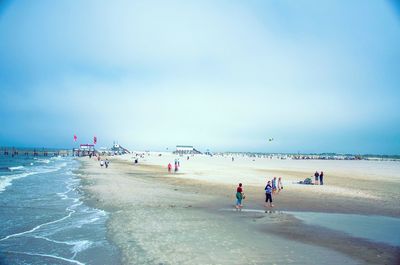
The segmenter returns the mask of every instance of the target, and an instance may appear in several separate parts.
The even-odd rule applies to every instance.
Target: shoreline
[[[111,214],[107,226],[109,238],[119,247],[123,256],[121,261],[125,264],[132,264],[138,261],[145,263],[156,263],[135,252],[129,242],[148,247],[146,242],[140,242],[133,233],[140,228],[151,234],[147,229],[139,224],[132,224],[132,219],[139,222],[147,220],[151,222],[159,216],[165,215],[165,219],[175,219],[174,215],[182,215],[185,219],[187,214],[220,220],[209,222],[214,225],[221,225],[217,222],[228,223],[233,226],[245,227],[253,232],[257,231],[257,237],[269,239],[273,234],[276,242],[282,239],[313,246],[322,247],[329,252],[333,251],[353,260],[350,264],[360,262],[368,264],[380,263],[389,264],[394,264],[398,259],[399,248],[355,238],[333,230],[305,225],[295,218],[287,214],[255,214],[220,212],[224,208],[232,208],[233,204],[232,188],[235,188],[235,182],[231,185],[195,179],[188,177],[189,173],[168,174],[163,167],[149,163],[143,163],[135,166],[124,158],[112,158],[109,169],[100,169],[96,161],[88,160],[82,157],[80,169],[83,189],[87,202],[93,204],[98,208],[105,210]],[[400,213],[390,206],[371,208],[371,201],[366,199],[359,201],[345,197],[325,198],[320,206],[311,203],[316,200],[314,192],[309,195],[301,191],[302,203],[298,202],[298,190],[287,189],[274,198],[279,204],[275,211],[305,211],[326,212],[353,213],[371,215],[382,215],[398,217]],[[252,198],[245,202],[245,208],[263,209],[263,194],[257,186],[245,186],[246,195]],[[162,262],[171,261],[170,257],[162,253],[152,253]],[[230,263],[220,261],[221,256],[217,254],[210,260],[219,263]],[[122,223],[133,225],[131,229],[121,230]],[[352,205],[346,209],[341,206],[344,201]],[[170,231],[165,231],[164,236],[169,237]],[[164,229],[157,224],[152,228]],[[137,219],[134,215],[142,215],[142,219]],[[186,263],[181,260],[174,260],[178,263]],[[291,263],[289,258],[283,263]],[[184,221],[186,226],[192,223]],[[141,190],[134,189],[139,185]],[[143,237],[149,236],[143,232]],[[275,220],[267,223],[266,220]],[[163,198],[158,201],[157,197]],[[202,263],[201,257],[198,262]],[[136,195],[140,196],[139,200]]]

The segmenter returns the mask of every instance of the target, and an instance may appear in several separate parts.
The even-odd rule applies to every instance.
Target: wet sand
[[[173,162],[175,156],[154,154],[139,160],[139,165],[133,165],[131,156],[113,158],[108,169],[100,168],[98,162],[87,158],[80,159],[83,186],[88,202],[93,203],[98,207],[111,212],[111,218],[108,224],[109,236],[121,250],[124,264],[259,264],[322,264],[396,264],[399,260],[399,248],[352,237],[344,233],[307,225],[290,215],[282,213],[282,211],[307,211],[349,213],[382,215],[400,217],[399,208],[396,203],[399,187],[399,180],[388,174],[387,181],[378,187],[364,176],[353,172],[351,178],[344,177],[338,172],[326,178],[327,186],[305,186],[292,183],[308,174],[300,168],[284,169],[263,167],[261,163],[268,163],[237,158],[233,164],[224,158],[193,157],[188,161],[181,161],[181,169],[179,174],[167,174],[165,162]],[[275,206],[271,213],[253,212],[233,212],[234,190],[238,181],[243,182],[246,195],[245,209],[264,209],[263,204],[264,197],[263,186],[266,176],[275,175],[284,176],[284,190],[274,197]],[[346,183],[341,182],[341,178],[346,178]],[[358,189],[352,188],[353,183]]]

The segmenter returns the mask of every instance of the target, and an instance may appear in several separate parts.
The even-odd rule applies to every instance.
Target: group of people
[[[104,165],[106,169],[107,167],[108,169],[109,163],[108,159],[104,160],[101,160],[100,163],[101,168],[103,168]]]
[[[180,166],[180,162],[179,159],[175,159],[174,164],[174,171],[175,173],[178,172]],[[168,165],[168,171],[170,174],[172,170],[172,166],[170,162]]]
[[[272,201],[273,202],[272,196],[278,192],[278,193],[282,190],[283,190],[282,178],[280,177],[277,179],[275,176],[272,180],[268,180],[266,185],[264,189],[265,191],[265,207],[267,207],[269,202],[269,207],[273,207]],[[239,184],[236,190],[236,206],[235,206],[237,210],[241,210],[243,206],[242,204],[242,200],[245,199],[245,196],[242,183],[239,183]]]
[[[323,185],[323,178],[324,174],[322,170],[320,173],[317,171],[314,173],[315,181],[314,185]]]

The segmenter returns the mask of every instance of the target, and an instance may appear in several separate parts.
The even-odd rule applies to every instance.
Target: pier
[[[35,156],[48,157],[61,156],[65,157],[66,156],[70,156],[73,154],[71,150],[63,149],[38,148],[25,148],[5,147],[0,147],[0,156],[8,156],[12,157],[19,156]]]

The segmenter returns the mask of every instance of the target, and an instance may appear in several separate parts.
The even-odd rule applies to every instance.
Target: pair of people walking
[[[272,188],[272,193],[275,194],[276,192],[280,192],[283,189],[282,180],[280,176],[277,180],[277,177],[275,177],[270,181]]]

